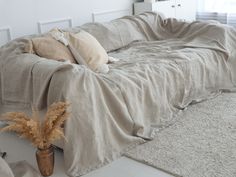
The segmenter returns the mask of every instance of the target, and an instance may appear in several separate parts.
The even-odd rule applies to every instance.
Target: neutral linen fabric
[[[47,107],[47,90],[50,85],[51,78],[57,71],[62,70],[69,68],[73,68],[72,64],[64,62],[59,62],[42,58],[36,55],[30,54],[24,54],[24,47],[28,40],[23,39],[19,39],[12,42],[12,43],[1,48],[0,55],[0,71],[1,85],[0,89],[1,93],[0,97],[2,106],[0,106],[0,112],[19,110],[31,110],[30,106],[34,106],[40,110]]]
[[[3,159],[0,156],[0,177],[40,177],[39,173],[30,165],[25,161],[23,161],[7,164],[7,162]]]
[[[40,56],[45,58],[59,61],[63,61],[67,60],[71,62],[72,63],[76,63],[74,58],[71,52],[68,48],[58,41],[54,39],[51,36],[47,35],[48,36],[38,37],[34,38],[30,40],[29,39],[27,45],[26,43],[25,51],[26,53],[30,53],[34,54],[34,53]]]
[[[94,71],[95,71],[101,67],[103,65],[108,63],[108,57],[107,53],[97,40],[92,35],[85,31],[80,31],[80,32],[75,34],[67,32],[66,34],[65,32],[65,37],[66,37],[70,46],[71,49],[72,47],[74,52],[75,50],[83,59],[86,63],[88,67]]]
[[[31,166],[28,162],[24,161],[20,161],[18,162],[10,163],[9,165],[14,175],[14,177],[41,177],[41,176],[38,171]]]
[[[54,29],[53,29],[49,32],[52,37],[63,44],[64,45],[69,49],[74,57],[75,61],[79,64],[82,65],[86,65],[87,67],[87,65],[84,59],[83,59],[78,51],[77,49],[76,51],[75,44],[73,46],[73,43],[71,44],[68,39],[68,35],[71,33],[67,32],[64,32],[56,28]],[[77,47],[77,44],[76,45]]]
[[[53,28],[55,29],[50,30],[49,34],[55,39],[60,42],[66,46],[70,45],[69,44],[68,41],[65,37],[65,36],[62,31],[61,31],[57,28]]]
[[[9,166],[5,161],[5,160],[0,157],[0,176],[3,177],[14,177],[14,175]]]
[[[138,27],[140,26],[135,21],[131,21],[124,18],[120,18],[122,19],[117,19],[107,23],[99,24],[101,23],[89,23],[82,26],[80,28],[88,32],[95,37],[104,48],[107,52],[113,51],[125,46],[129,44],[134,41],[145,40],[146,40],[146,37],[144,33],[142,33],[142,29]]]
[[[123,48],[108,54],[121,60],[109,65],[110,71],[106,74],[96,73],[84,66],[46,60],[33,55],[22,55],[20,50],[25,40],[19,39],[14,41],[0,49],[1,103],[1,112],[14,108],[23,110],[32,103],[42,110],[54,102],[60,100],[67,100],[71,103],[71,116],[65,126],[66,141],[64,147],[66,172],[71,176],[79,176],[110,162],[127,149],[133,147],[147,139],[153,138],[155,130],[168,126],[176,121],[175,115],[193,101],[199,101],[213,96],[221,90],[235,90],[236,60],[235,56],[236,40],[236,33],[234,29],[224,25],[199,22],[190,23],[180,22],[173,19],[163,20],[159,14],[151,13],[146,13],[139,16],[125,17],[106,24],[92,24],[81,27],[93,35],[107,51]],[[99,30],[96,33],[96,25]],[[79,28],[71,31],[79,31]]]
[[[144,163],[162,170],[175,176],[188,177],[236,177],[236,97],[236,93],[226,93],[215,98],[202,103],[196,104],[191,106],[177,117],[175,124],[159,132],[153,141],[146,143],[135,148],[126,153],[127,156]]]
[[[109,60],[107,53],[97,40],[93,36],[88,33],[84,31],[80,31],[80,32],[75,34],[70,32],[63,32],[58,29],[54,29],[50,31],[50,33],[53,37],[55,39],[63,44],[67,47],[69,48],[75,59],[77,63],[83,65],[87,66],[91,69],[96,72],[104,73],[108,73],[109,72],[109,68],[107,64]]]

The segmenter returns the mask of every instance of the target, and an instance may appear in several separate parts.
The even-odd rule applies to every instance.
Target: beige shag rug
[[[236,177],[236,93],[225,93],[213,99],[204,102],[189,106],[178,118],[175,124],[159,132],[154,140],[139,146],[129,151],[125,155],[131,158],[157,168],[175,176],[190,177]]]

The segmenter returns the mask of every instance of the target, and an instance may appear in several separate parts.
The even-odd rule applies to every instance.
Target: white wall
[[[118,17],[128,12],[123,10],[131,9],[132,12],[132,4],[135,0],[0,0],[0,45],[4,43],[11,38],[13,39],[25,35],[38,33],[38,22],[51,22],[55,20],[62,19],[71,19],[73,26],[78,26],[88,22],[92,22],[92,14],[95,13],[95,20],[102,21],[103,19],[108,20],[112,18]],[[52,24],[44,25],[42,26],[43,30],[53,26],[65,27],[69,26],[69,21],[65,21]],[[108,13],[101,13],[99,12],[110,12]]]

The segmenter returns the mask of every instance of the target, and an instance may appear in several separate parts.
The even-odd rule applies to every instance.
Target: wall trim
[[[12,40],[12,34],[11,30],[12,32],[11,27],[0,27],[0,33],[5,32],[7,32],[7,37],[8,41]]]
[[[69,27],[70,29],[73,25],[72,20],[72,18],[64,18],[60,19],[56,19],[47,21],[39,21],[38,24],[38,31],[40,34],[43,33],[43,28],[44,26],[56,23],[64,22],[68,22],[69,24],[68,28]]]
[[[132,15],[132,9],[122,9],[118,10],[111,10],[107,11],[95,12],[92,13],[92,21],[93,23],[98,21],[95,19],[98,17],[110,15],[114,15],[119,13],[123,13],[127,15]]]

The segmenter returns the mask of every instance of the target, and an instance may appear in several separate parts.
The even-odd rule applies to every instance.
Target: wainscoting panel
[[[125,9],[121,10],[113,10],[109,11],[97,12],[92,13],[92,21],[95,22],[107,22],[112,20],[118,18],[128,15],[131,15],[132,13],[132,9]]]
[[[42,1],[38,0],[0,0],[0,27],[10,27],[11,31],[12,39],[24,36],[46,32],[55,27],[64,28],[79,26],[83,25],[83,24],[92,22],[92,13],[94,17],[94,21],[108,21],[128,14],[133,11],[127,9],[133,9],[133,3],[139,0],[72,0],[46,0]],[[8,41],[8,35],[5,29],[0,31],[0,45]],[[12,15],[11,12],[15,12]]]
[[[70,18],[65,18],[61,19],[57,19],[48,21],[38,22],[38,31],[40,34],[43,33],[47,32],[53,28],[61,28],[59,29],[71,28],[73,26],[72,21],[72,19]]]
[[[6,43],[12,39],[11,32],[11,28],[9,27],[3,27],[1,28],[0,26],[0,46],[4,45]]]

